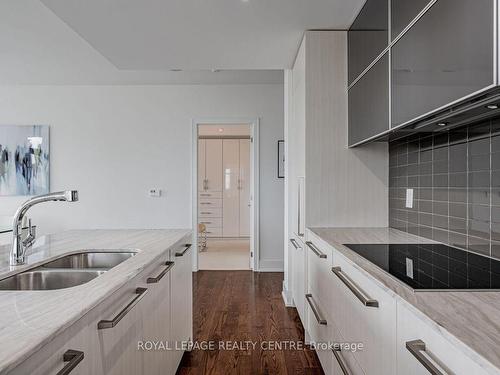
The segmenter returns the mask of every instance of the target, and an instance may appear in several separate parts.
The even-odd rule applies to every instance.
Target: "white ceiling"
[[[283,83],[283,69],[291,66],[304,31],[308,29],[347,29],[365,0],[89,0],[0,0],[0,84],[149,84],[180,83]],[[171,69],[184,69],[173,73]]]

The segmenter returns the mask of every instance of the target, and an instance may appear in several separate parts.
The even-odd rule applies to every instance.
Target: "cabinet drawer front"
[[[331,374],[332,370],[332,359],[330,346],[333,341],[331,326],[332,322],[325,309],[317,300],[314,295],[310,295],[309,299],[305,299],[307,314],[307,318],[308,322],[307,326],[307,330],[309,334],[311,344],[315,345],[315,350],[319,358],[325,374]]]
[[[357,361],[354,356],[354,352],[358,349],[354,349],[347,347],[345,346],[353,344],[345,340],[336,326],[332,324],[331,328],[333,340],[333,343],[337,345],[332,348],[332,349],[336,350],[336,354],[331,349],[330,354],[331,354],[333,363],[332,368],[332,374],[337,375],[344,375],[346,370],[347,373],[354,375],[365,375],[365,372],[362,369]],[[345,371],[342,369],[342,365],[345,369]],[[366,374],[371,374],[368,371]]]
[[[203,192],[199,192],[199,199],[216,198],[221,199],[222,197],[222,191],[201,191]]]
[[[289,252],[291,255],[293,271],[292,282],[292,294],[295,306],[297,310],[302,323],[304,327],[307,327],[305,302],[306,303],[304,296],[307,292],[306,279],[307,281],[307,258],[303,242],[294,237],[288,242]]]
[[[198,222],[201,224],[204,224],[207,228],[222,228],[222,219],[220,218],[199,218]]]
[[[319,302],[324,308],[329,315],[332,311],[332,305],[334,301],[331,291],[330,278],[332,263],[332,248],[313,234],[308,234],[306,243],[304,248],[307,258],[307,276],[309,293],[312,293]]]
[[[198,214],[199,218],[221,218],[222,216],[222,209],[220,208],[202,208],[204,209],[200,209]]]
[[[212,238],[217,237],[221,237],[223,236],[223,232],[221,227],[215,227],[211,228],[207,228],[207,237],[211,237]]]
[[[330,275],[330,292],[333,296],[332,310],[336,325],[344,338],[350,342],[363,343],[364,349],[353,354],[365,372],[376,375],[384,375],[395,374],[396,307],[396,301],[391,295],[387,293],[359,270],[342,255],[334,250],[333,255],[333,265]]]
[[[418,358],[410,352],[406,345],[417,340],[421,340],[420,348],[414,345],[410,345],[417,348],[416,355],[420,357],[429,357],[443,369],[456,375],[480,375],[490,373],[483,369],[465,354],[446,339],[439,332],[439,328],[432,326],[430,322],[426,322],[405,306],[405,302],[398,302],[397,309],[397,329],[398,333],[397,342],[397,373],[409,375],[429,375],[430,372],[420,363]]]
[[[222,199],[216,198],[200,198],[198,203],[199,211],[204,210],[208,208],[222,208]]]

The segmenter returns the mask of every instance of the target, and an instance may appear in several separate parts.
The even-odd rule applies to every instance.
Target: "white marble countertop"
[[[391,228],[308,228],[314,233],[348,258],[360,269],[374,278],[377,283],[390,293],[404,302],[421,318],[425,320],[451,342],[465,352],[486,370],[490,374],[500,374],[500,292],[455,292],[451,291],[437,292],[416,292],[388,273],[341,244],[370,243],[433,243],[434,241],[402,232]]]
[[[48,259],[55,258],[68,254],[95,249],[105,250],[116,250],[121,249],[136,250],[138,254],[87,283],[71,288],[47,291],[0,291],[0,374],[9,371],[73,323],[160,257],[164,251],[191,233],[191,230],[84,230],[80,231],[72,231],[41,237],[29,253],[27,265],[12,267],[8,264],[10,246],[0,246],[0,279],[7,276],[43,263]]]

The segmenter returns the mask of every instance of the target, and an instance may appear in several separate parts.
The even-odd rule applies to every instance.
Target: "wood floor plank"
[[[296,310],[285,306],[281,296],[283,273],[254,273],[250,271],[199,271],[193,274],[193,329],[195,342],[212,341],[217,343],[217,350],[195,350],[185,353],[177,372],[178,375],[225,375],[230,374],[253,375],[319,375],[323,374],[318,358],[312,349],[295,350],[284,347],[269,351],[266,344],[270,341],[279,343],[304,341],[304,331]],[[238,346],[226,345],[219,349],[220,342],[229,343]]]

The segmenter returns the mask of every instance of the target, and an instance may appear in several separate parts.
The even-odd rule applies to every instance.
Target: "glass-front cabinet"
[[[457,103],[497,86],[495,58],[495,0],[379,0],[368,0],[348,32],[349,100],[349,145],[353,146],[375,138],[397,127],[403,127],[452,104]]]
[[[388,130],[389,116],[389,60],[387,52],[367,73],[363,75],[349,91],[348,103],[349,129],[348,133],[349,145],[353,145],[380,133]]]
[[[388,0],[368,0],[353,23],[348,32],[348,80],[350,84],[388,47]]]
[[[430,2],[430,0],[391,0],[391,40],[394,40],[419,14]]]
[[[493,11],[493,0],[438,0],[391,49],[391,80],[392,110],[391,127],[398,126],[413,120],[494,84]]]

